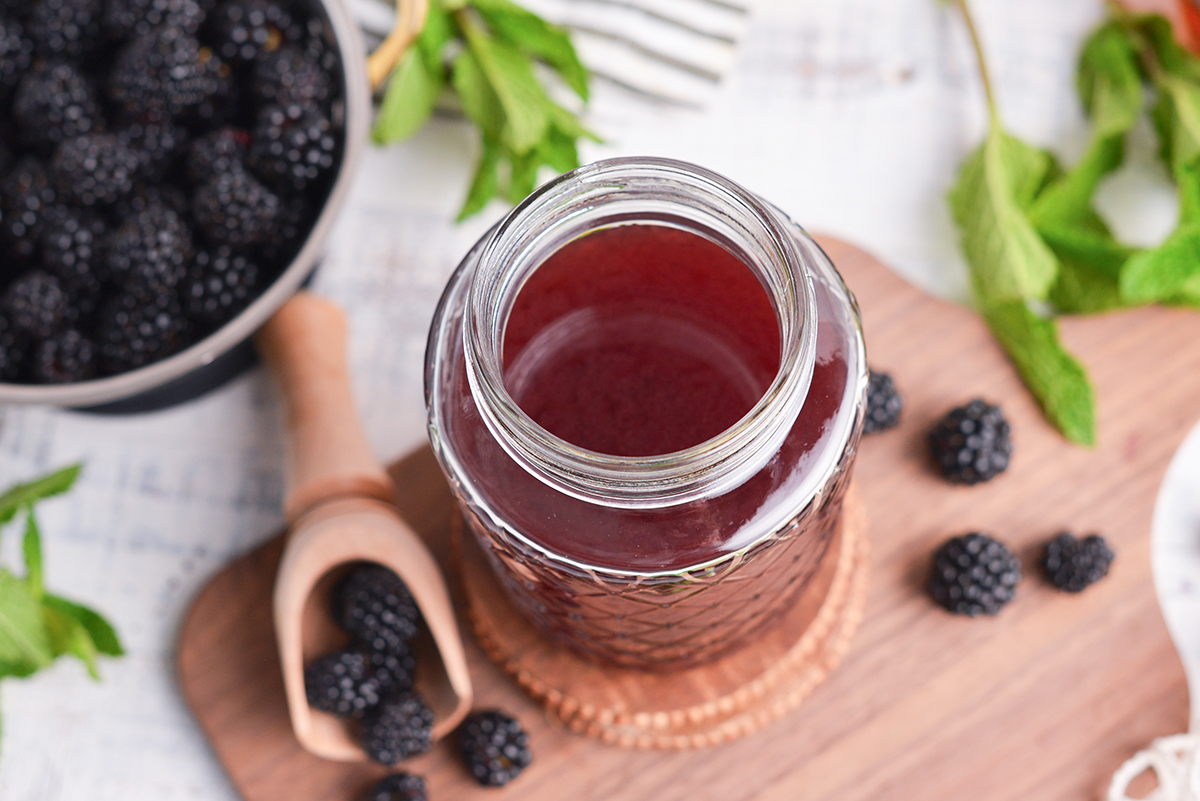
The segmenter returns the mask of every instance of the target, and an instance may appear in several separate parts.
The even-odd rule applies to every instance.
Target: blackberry
[[[1042,565],[1049,580],[1057,587],[1066,592],[1077,593],[1106,576],[1115,555],[1102,536],[1094,534],[1078,539],[1064,530],[1047,544]]]
[[[55,207],[48,216],[50,220],[43,231],[41,239],[42,263],[45,269],[61,281],[69,296],[71,306],[76,309],[81,320],[86,320],[94,313],[103,288],[99,276],[102,271],[102,246],[107,230],[103,220],[96,214],[71,208]]]
[[[929,587],[934,599],[949,611],[974,617],[980,614],[994,615],[1014,597],[1015,589],[1021,578],[1020,561],[1006,545],[984,534],[974,532],[948,539],[933,554],[933,568]]]
[[[137,154],[115,134],[92,133],[66,139],[56,149],[51,166],[59,195],[63,199],[86,207],[97,206],[110,206],[133,190],[135,176],[143,164]]]
[[[195,321],[203,322],[214,328],[231,319],[249,304],[259,286],[259,270],[257,265],[244,255],[226,245],[222,245],[210,250],[202,250],[197,253],[183,285],[181,292],[188,315]]]
[[[193,256],[191,232],[177,213],[160,201],[150,199],[141,210],[124,218],[120,226],[110,232],[104,242],[104,279],[119,284],[137,280],[155,290],[166,291],[176,286],[184,277]]]
[[[434,718],[432,712],[417,693],[407,692],[385,701],[367,711],[361,722],[360,733],[360,744],[369,757],[383,765],[392,765],[399,761],[428,752],[432,744],[431,730]]]
[[[348,648],[322,656],[311,662],[305,668],[304,675],[307,700],[312,707],[333,714],[345,717],[362,718],[367,711],[379,704],[382,699],[380,685],[372,673],[366,651],[361,648]]]
[[[387,776],[378,782],[363,796],[362,801],[427,801],[427,790],[425,781],[422,777],[404,772],[398,772]]]
[[[81,62],[93,52],[100,38],[103,8],[101,0],[36,0],[29,8],[25,27],[40,54],[46,59],[60,59],[76,63]]]
[[[295,194],[286,200],[279,219],[277,236],[259,246],[264,266],[280,269],[290,263],[303,244],[312,227],[316,210],[309,198],[299,194]]]
[[[243,167],[250,136],[245,130],[229,126],[216,129],[193,141],[189,147],[186,162],[187,173],[190,180],[197,184],[204,183],[216,175],[233,172]]]
[[[31,270],[20,276],[7,287],[0,304],[16,332],[22,332],[39,339],[45,339],[57,332],[67,319],[70,309],[67,293],[57,278],[41,270]]]
[[[103,118],[97,93],[83,75],[72,65],[60,62],[46,62],[34,68],[18,84],[13,101],[13,114],[27,146],[40,152],[47,152],[63,140],[103,128]]]
[[[32,379],[38,383],[55,384],[82,381],[95,377],[98,372],[98,353],[94,342],[74,328],[68,328],[40,342],[34,350],[32,358]]]
[[[870,370],[867,397],[867,405],[862,434],[872,434],[895,427],[898,423],[903,406],[903,399],[889,374]]]
[[[169,119],[149,116],[128,122],[116,135],[137,155],[139,160],[139,174],[145,179],[153,183],[161,183],[166,179],[172,168],[176,157],[184,148],[188,138],[186,130]]]
[[[264,102],[277,104],[286,108],[292,106],[326,108],[334,94],[334,85],[331,72],[319,61],[319,50],[292,45],[287,45],[265,55],[254,63],[253,74],[251,80],[251,91]]]
[[[392,570],[377,564],[366,563],[354,568],[335,587],[332,597],[334,618],[346,631],[360,638],[376,651],[398,653],[406,652],[408,642],[417,634],[421,621],[419,609],[405,584]]]
[[[236,247],[246,247],[264,242],[276,232],[282,204],[278,197],[242,168],[215,175],[197,189],[193,197],[192,214],[198,226],[214,241]]]
[[[188,113],[203,119],[215,112],[219,96],[229,91],[229,70],[211,50],[200,45],[196,38],[173,26],[157,28],[128,42],[117,54],[109,79],[109,92],[113,100],[134,116],[148,114],[160,117],[179,118]]]
[[[14,19],[0,16],[0,102],[8,97],[32,65],[34,56],[34,44],[25,34],[23,26]]]
[[[23,377],[30,343],[28,335],[15,329],[7,315],[0,309],[0,382],[17,382]]]
[[[144,37],[160,27],[172,27],[190,35],[197,35],[205,18],[204,10],[196,0],[107,0],[108,4],[103,19],[105,30],[115,39]]]
[[[516,719],[498,710],[486,710],[472,713],[462,723],[459,733],[459,745],[461,756],[472,775],[482,786],[503,786],[516,777],[531,763],[532,755],[529,746],[527,733]]]
[[[115,374],[142,367],[165,358],[190,344],[188,324],[178,301],[171,292],[157,291],[135,282],[126,286],[102,307],[97,325],[97,338],[100,349],[100,365],[102,374]]]
[[[210,19],[211,37],[220,56],[231,61],[253,62],[287,44],[299,41],[303,35],[304,30],[299,20],[294,18],[284,6],[271,0],[228,0],[216,7]]]
[[[388,696],[412,690],[414,685],[416,662],[414,656],[407,646],[395,651],[380,651],[368,647],[367,651],[370,668],[383,694]]]
[[[32,157],[24,157],[0,184],[0,240],[7,240],[8,250],[12,258],[18,262],[30,262],[37,251],[37,240],[41,234],[47,212],[56,202],[56,193],[41,163]]]
[[[302,191],[330,174],[334,167],[338,141],[329,118],[314,108],[268,106],[261,111],[253,135],[253,142],[247,158],[248,166],[268,183],[282,191],[291,190]]]
[[[1012,449],[1009,425],[999,407],[976,398],[964,406],[954,408],[934,426],[929,435],[930,451],[942,474],[953,483],[972,485],[992,479],[1008,467]]]

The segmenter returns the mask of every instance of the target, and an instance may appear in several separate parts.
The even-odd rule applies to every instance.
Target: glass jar
[[[546,635],[596,660],[645,669],[679,669],[723,656],[761,634],[796,602],[831,550],[860,435],[868,380],[862,335],[854,299],[821,249],[779,210],[721,176],[694,165],[654,157],[601,161],[566,174],[535,192],[473,247],[451,278],[435,314],[426,356],[426,398],[431,442],[469,526],[513,605]]]

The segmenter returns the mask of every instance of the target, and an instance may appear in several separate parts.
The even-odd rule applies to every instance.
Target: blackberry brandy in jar
[[[831,551],[861,429],[867,379],[863,340],[855,302],[826,256],[803,231],[772,206],[727,179],[691,164],[653,157],[602,161],[566,174],[537,191],[476,244],[451,278],[434,318],[426,359],[426,396],[433,449],[460,503],[467,525],[515,607],[546,635],[592,658],[645,670],[683,668],[720,657],[758,637],[794,604]]]

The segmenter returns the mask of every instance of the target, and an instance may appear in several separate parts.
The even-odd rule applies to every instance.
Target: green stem
[[[955,0],[955,4],[958,6],[966,24],[977,60],[988,106],[990,119],[993,125],[998,125],[1000,120],[998,108],[980,38],[967,4],[967,0]]]

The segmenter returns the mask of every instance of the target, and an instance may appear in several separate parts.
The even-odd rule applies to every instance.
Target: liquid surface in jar
[[[653,456],[693,447],[726,431],[754,407],[774,379],[779,367],[780,341],[776,314],[764,286],[745,264],[725,248],[696,233],[668,226],[642,223],[605,228],[569,242],[536,269],[518,295],[508,321],[504,345],[505,379],[510,396],[543,428],[578,447],[616,456]]]

